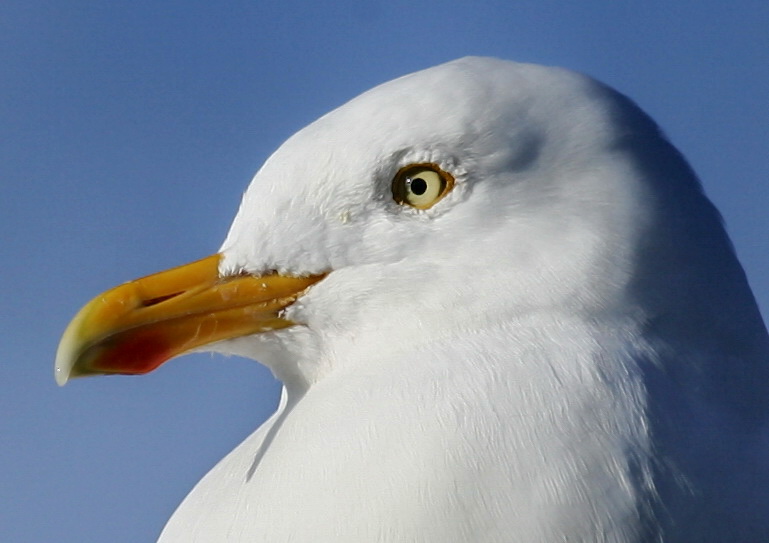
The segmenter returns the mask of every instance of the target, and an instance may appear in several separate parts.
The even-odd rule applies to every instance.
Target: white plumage
[[[217,343],[215,350],[253,357],[268,366],[286,386],[279,411],[199,482],[168,523],[160,541],[369,542],[528,542],[769,541],[769,341],[754,299],[719,218],[686,162],[633,102],[591,79],[564,70],[470,57],[397,79],[361,95],[292,136],[256,174],[222,249],[221,274],[280,272],[288,275],[329,274],[286,311],[301,326]],[[436,164],[455,178],[455,188],[429,210],[419,210],[394,202],[390,183],[398,169],[412,163]]]

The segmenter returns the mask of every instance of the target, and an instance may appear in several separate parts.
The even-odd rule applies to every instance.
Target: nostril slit
[[[175,297],[183,293],[182,291],[174,293],[168,295],[160,296],[146,300],[142,300],[142,306],[145,307],[153,306]]]

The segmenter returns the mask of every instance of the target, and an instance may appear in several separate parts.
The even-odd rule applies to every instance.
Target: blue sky
[[[75,311],[96,293],[121,282],[216,252],[252,173],[285,138],[317,117],[377,83],[460,56],[478,54],[568,67],[593,75],[632,97],[661,124],[699,173],[706,190],[722,212],[764,314],[769,314],[769,157],[769,3],[762,1],[599,2],[509,1],[450,2],[341,0],[334,2],[157,1],[113,2],[5,0],[0,8],[0,218],[2,380],[0,390],[0,541],[152,541],[191,486],[220,458],[250,433],[275,407],[280,387],[263,367],[251,361],[203,354],[179,359],[142,378],[79,379],[61,390],[54,383],[52,365],[58,338]]]

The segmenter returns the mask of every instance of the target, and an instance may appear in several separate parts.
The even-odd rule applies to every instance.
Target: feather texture
[[[169,522],[160,541],[542,542],[769,541],[769,341],[754,299],[718,215],[686,162],[650,119],[627,98],[584,76],[564,70],[483,58],[465,58],[398,79],[367,92],[295,134],[265,164],[251,183],[224,246],[221,273],[278,271],[293,274],[331,273],[287,310],[299,327],[217,343],[217,351],[250,356],[267,365],[286,386],[277,413],[221,462],[194,489]],[[416,210],[393,202],[390,184],[398,169],[412,163],[434,163],[455,177],[455,189],[429,210]]]

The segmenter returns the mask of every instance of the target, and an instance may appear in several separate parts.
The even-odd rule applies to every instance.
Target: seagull
[[[320,118],[288,139],[256,173],[219,253],[195,262],[124,284],[94,298],[74,318],[62,337],[55,363],[56,381],[97,374],[143,374],[190,350],[249,356],[267,366],[284,385],[277,412],[197,483],[163,529],[160,542],[680,542],[769,541],[769,336],[720,217],[688,164],[651,119],[629,99],[589,77],[562,69],[483,58],[464,58],[384,83]]]

